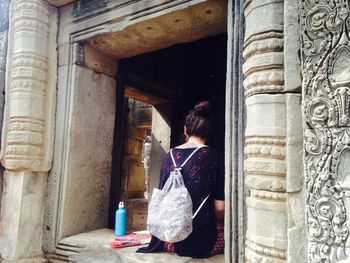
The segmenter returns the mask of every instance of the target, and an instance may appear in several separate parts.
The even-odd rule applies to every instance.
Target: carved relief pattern
[[[38,0],[15,0],[12,16],[12,41],[14,47],[11,57],[8,91],[7,92],[7,101],[6,132],[3,139],[2,162],[7,169],[29,169],[35,171],[43,171],[47,170],[49,165],[44,163],[45,153],[47,126],[47,115],[50,110],[47,103],[49,98],[48,85],[49,55],[49,43],[50,17],[49,6],[46,1]]]
[[[306,180],[306,207],[309,241],[308,262],[337,262],[350,257],[349,231],[350,207],[349,197],[350,185],[350,176],[349,157],[347,153],[350,149],[350,99],[350,44],[349,40],[350,16],[349,4],[347,0],[300,0],[302,55],[304,129],[304,168]]]
[[[251,255],[247,257],[247,261],[248,263],[253,262],[259,262],[280,263],[285,262],[286,257],[286,253],[283,251],[274,249],[270,249],[266,247],[262,246],[259,245],[251,241],[247,241],[246,244],[249,249],[248,253]]]
[[[246,97],[256,94],[270,92],[280,92],[284,90],[283,52],[283,32],[268,32],[253,36],[244,42],[244,47],[243,56],[246,61],[243,66],[243,72],[245,76],[244,84]]]

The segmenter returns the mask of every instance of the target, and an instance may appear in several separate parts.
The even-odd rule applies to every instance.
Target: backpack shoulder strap
[[[173,149],[174,148],[170,149],[170,154],[173,164],[175,168],[178,168],[173,155]]]
[[[209,194],[202,202],[193,215],[192,218],[193,220],[197,215],[199,211],[200,211],[202,207],[205,203],[209,197],[211,195]]]
[[[190,159],[199,149],[206,147],[209,147],[205,145],[204,146],[200,146],[195,149],[183,163],[180,167],[182,168]]]

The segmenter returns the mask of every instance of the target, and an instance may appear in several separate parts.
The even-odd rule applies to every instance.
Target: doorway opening
[[[207,1],[176,1],[163,9],[163,4],[152,10],[146,9],[142,14],[135,11],[133,15],[119,20],[112,11],[106,15],[114,20],[102,25],[100,20],[93,18],[95,25],[79,33],[75,42],[70,45],[70,61],[80,60],[61,71],[67,74],[67,83],[61,81],[62,100],[69,110],[57,114],[65,121],[57,123],[60,131],[57,135],[57,139],[67,138],[67,142],[57,149],[59,165],[53,167],[52,174],[61,174],[59,181],[51,180],[57,191],[50,198],[50,209],[46,220],[45,237],[50,241],[47,250],[59,257],[68,257],[75,251],[81,252],[82,248],[100,248],[114,238],[113,231],[105,227],[114,228],[114,218],[117,203],[125,196],[136,203],[137,210],[129,211],[129,217],[143,220],[129,222],[129,226],[137,225],[141,228],[147,214],[147,201],[141,203],[140,199],[146,199],[142,194],[146,189],[141,189],[143,182],[129,178],[123,181],[123,163],[125,140],[125,121],[129,99],[144,103],[146,108],[152,107],[151,129],[150,133],[152,145],[148,187],[150,192],[158,185],[160,166],[164,155],[170,148],[182,142],[183,122],[186,113],[200,100],[209,99],[214,106],[217,118],[215,134],[209,144],[223,152],[224,145],[225,88],[226,66],[226,51],[227,0],[211,0]],[[139,159],[129,162],[139,167],[124,167],[133,173],[142,170],[143,163]],[[143,137],[131,135],[139,140],[139,146]],[[119,70],[115,80],[115,70],[117,66]]]
[[[109,218],[109,227],[114,228],[115,211],[119,201],[123,201],[127,204],[128,212],[128,227],[129,231],[146,229],[148,198],[152,193],[152,189],[158,186],[160,167],[163,158],[170,148],[183,143],[184,139],[183,135],[184,119],[189,110],[199,101],[210,100],[215,117],[215,128],[212,135],[207,144],[216,149],[224,157],[225,121],[225,95],[227,55],[226,51],[227,35],[225,33],[184,44],[179,44],[153,52],[119,60],[118,87],[121,91],[117,103],[123,101],[123,108],[115,118],[123,120],[121,124],[116,124],[115,135],[121,139],[115,140],[114,151],[115,155],[120,154],[120,158],[114,155],[113,161],[112,177]],[[123,141],[122,147],[118,141]]]

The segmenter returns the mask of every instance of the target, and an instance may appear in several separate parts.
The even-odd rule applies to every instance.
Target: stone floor
[[[100,230],[94,231],[73,236],[64,239],[59,242],[60,251],[61,255],[64,254],[62,250],[66,250],[67,261],[71,262],[84,263],[136,263],[194,263],[198,262],[209,263],[224,263],[224,255],[218,255],[207,259],[197,260],[186,257],[180,257],[176,255],[167,253],[161,253],[145,254],[135,253],[138,247],[133,247],[118,249],[111,249],[108,242],[114,239],[114,234],[112,230],[106,229],[102,229]],[[59,262],[53,260],[50,262]]]

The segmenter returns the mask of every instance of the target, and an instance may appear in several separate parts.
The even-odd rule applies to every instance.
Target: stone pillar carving
[[[287,262],[289,243],[288,237],[289,227],[289,194],[300,191],[302,187],[295,182],[299,171],[296,167],[301,160],[300,150],[301,146],[301,132],[292,130],[299,127],[298,122],[301,118],[300,106],[301,98],[296,92],[297,87],[285,84],[285,78],[284,29],[284,1],[274,0],[253,0],[245,2],[245,9],[246,27],[243,56],[245,60],[243,67],[245,93],[246,97],[247,118],[245,146],[245,182],[249,193],[246,201],[247,209],[246,262],[271,262],[276,263]]]
[[[299,0],[299,6],[301,29],[301,38],[303,105],[304,155],[304,174],[306,182],[306,218],[308,229],[308,262],[338,262],[342,260],[348,262],[350,258],[350,244],[349,233],[350,219],[349,190],[350,172],[350,72],[349,68],[350,58],[350,39],[349,35],[350,21],[350,9],[348,0],[331,1]]]
[[[12,24],[10,34],[10,60],[8,64],[8,77],[1,153],[1,160],[6,169],[13,170],[48,171],[51,166],[52,157],[56,80],[56,53],[55,42],[57,29],[57,18],[52,15],[51,8],[47,2],[42,0],[13,0]]]
[[[4,187],[1,206],[1,215],[0,248],[1,262],[44,262],[42,258],[42,239],[44,199],[48,172],[51,166],[52,158],[55,107],[57,58],[56,47],[57,23],[57,10],[43,0],[12,0],[11,4],[8,52],[8,59],[6,67],[6,100],[2,136],[1,161],[6,169],[4,175]]]
[[[268,262],[286,262],[287,238],[286,172],[285,157],[286,135],[286,96],[281,94],[273,95],[260,94],[247,98],[246,102],[247,110],[247,120],[245,153],[246,157],[245,165],[246,179],[246,184],[250,192],[250,194],[246,201],[247,207],[246,262],[259,262],[265,260],[271,260]]]

